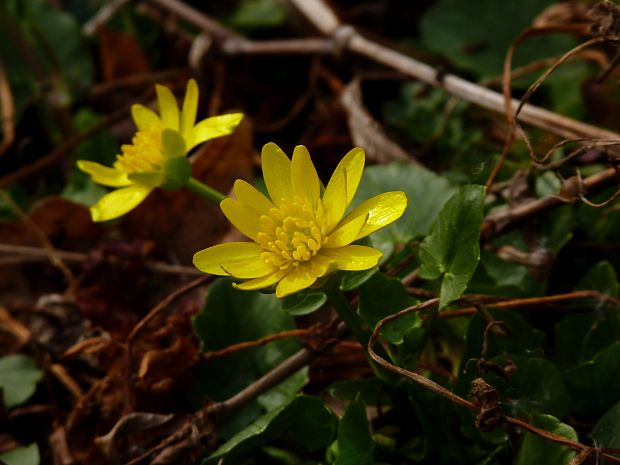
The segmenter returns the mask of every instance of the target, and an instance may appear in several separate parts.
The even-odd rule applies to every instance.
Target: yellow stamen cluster
[[[259,244],[266,250],[260,255],[263,261],[282,270],[299,266],[300,262],[308,261],[316,254],[327,241],[325,224],[323,216],[323,208],[319,198],[317,207],[313,208],[307,200],[296,197],[292,202],[287,199],[282,199],[279,208],[271,208],[268,215],[262,215],[260,219],[260,230],[257,239]]]
[[[162,169],[163,161],[161,136],[163,129],[156,127],[139,130],[132,139],[132,144],[126,144],[121,146],[122,155],[118,155],[114,167],[127,173],[155,171]]]

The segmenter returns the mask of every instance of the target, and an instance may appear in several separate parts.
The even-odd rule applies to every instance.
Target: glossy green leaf
[[[575,457],[576,453],[571,449],[548,440],[532,433],[526,432],[517,456],[516,465],[538,465],[543,464],[566,465]],[[561,422],[556,418],[550,415],[535,415],[531,423],[535,426],[563,437],[576,441],[579,441],[575,431],[572,427]]]
[[[321,308],[327,300],[327,297],[325,293],[319,290],[307,289],[303,291],[286,297],[283,301],[283,309],[293,316],[299,316],[309,314]]]
[[[20,354],[15,354],[0,358],[0,388],[2,388],[4,404],[9,409],[20,405],[27,401],[35,392],[37,383],[43,378],[43,371],[39,369],[32,358],[28,356]]]
[[[399,279],[386,276],[382,273],[376,273],[360,288],[358,312],[373,329],[381,319],[413,305],[418,301],[410,296]],[[381,333],[387,340],[394,344],[401,344],[406,334],[415,328],[422,327],[422,322],[418,314],[414,312],[400,318],[384,327]]]
[[[377,378],[369,378],[365,379],[339,381],[329,386],[329,392],[331,396],[338,399],[352,402],[358,398],[368,405],[380,405],[384,406],[392,404],[391,400],[387,394],[386,385]]]
[[[40,456],[39,449],[36,443],[29,444],[31,445],[16,448],[0,455],[0,462],[4,465],[40,465]]]
[[[562,419],[568,412],[571,404],[571,400],[562,374],[558,368],[545,358],[529,358],[513,356],[512,360],[516,365],[516,371],[509,381],[509,386],[505,393],[505,403],[511,411],[513,416],[522,417],[538,413],[552,415]],[[501,363],[502,359],[498,357],[497,362]]]
[[[341,275],[340,290],[345,291],[345,292],[354,290],[358,288],[371,278],[374,274],[378,272],[379,268],[375,267],[368,270],[358,271],[342,272]],[[369,245],[370,246],[374,245],[371,242]]]
[[[613,406],[601,416],[590,433],[590,437],[596,447],[620,449],[620,402]]]
[[[460,188],[444,206],[436,220],[429,235],[422,242],[420,246],[420,274],[422,278],[433,280],[441,277],[440,309],[461,296],[465,289],[477,266],[480,256],[479,238],[483,212],[485,190],[483,186],[469,185]]]
[[[313,451],[325,447],[335,436],[337,421],[335,416],[320,399],[306,396],[300,396],[291,401],[288,405],[281,406],[265,414],[229,440],[203,461],[202,465],[217,464],[224,457],[226,464],[240,463],[244,457],[251,457],[257,449],[275,438],[286,438],[302,446],[309,451]]]
[[[573,399],[571,411],[575,413],[594,416],[600,415],[614,404],[620,400],[620,341],[617,341],[594,356],[592,360],[582,364],[566,372],[566,382]]]
[[[240,291],[233,288],[231,279],[218,279],[210,286],[203,310],[194,318],[194,326],[204,351],[219,350],[239,342],[253,341],[274,333],[295,329],[292,317],[283,309],[280,301],[272,294],[263,294],[257,291]],[[207,362],[199,372],[192,395],[200,403],[205,396],[217,401],[222,401],[232,396],[272,369],[300,348],[300,344],[295,338],[288,338],[260,347],[247,349]],[[225,425],[218,429],[218,434],[228,439],[264,413],[266,408],[272,409],[290,402],[307,380],[307,372],[303,370],[292,376],[299,378],[283,382],[261,396],[261,400],[248,403]]]
[[[506,0],[499,2],[495,0],[472,0],[468,2],[457,0],[438,0],[427,11],[420,24],[422,39],[427,48],[443,55],[457,66],[473,73],[477,76],[486,78],[500,76],[505,55],[513,40],[525,29],[530,26],[534,18],[546,7],[552,4],[554,0]],[[527,40],[518,47],[514,60],[514,67],[520,66],[544,57],[561,54],[569,50],[575,44],[572,39],[565,36],[550,34],[546,36]]]
[[[251,29],[255,29],[280,26],[285,22],[288,15],[287,5],[278,0],[243,0],[233,15],[230,20],[230,24],[234,27],[244,30]]]
[[[567,367],[586,362],[590,360],[599,352],[620,339],[620,315],[614,306],[597,299],[580,299],[573,304],[577,309],[590,308],[589,312],[580,312],[568,314],[557,323],[555,329],[556,336],[555,345],[561,363]],[[609,262],[603,261],[591,268],[577,285],[576,289],[593,290],[612,297],[618,297],[618,282],[615,271]]]
[[[369,425],[364,404],[361,400],[356,400],[349,405],[338,426],[338,457],[333,465],[373,465],[374,461],[374,444],[369,429]]]

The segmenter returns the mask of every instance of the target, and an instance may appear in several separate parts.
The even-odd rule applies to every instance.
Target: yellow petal
[[[156,90],[159,110],[164,128],[172,129],[178,131],[179,129],[179,108],[176,99],[171,91],[167,87],[160,85],[156,85]]]
[[[208,140],[230,134],[237,126],[243,118],[243,113],[234,113],[236,114],[221,115],[205,119],[196,124],[191,131],[187,142],[189,150],[199,144]]]
[[[263,277],[272,273],[277,270],[260,259],[260,254],[264,251],[258,244],[251,242],[230,242],[216,245],[198,252],[193,256],[193,263],[197,268],[206,273],[225,276],[232,276],[243,279],[249,279]]]
[[[341,222],[328,236],[327,243],[321,246],[327,248],[338,248],[349,244],[357,240],[360,232],[366,223],[367,219],[367,215],[359,215],[346,222]]]
[[[238,230],[251,239],[256,241],[260,228],[260,215],[254,210],[244,204],[229,198],[227,198],[220,203],[221,210],[228,219]]]
[[[337,268],[337,262],[334,260],[325,256],[320,255],[316,255],[310,260],[306,263],[310,266],[312,270],[312,274],[318,277],[324,276],[336,270]]]
[[[319,254],[337,262],[337,268],[341,270],[353,271],[364,270],[371,268],[377,264],[381,258],[383,254],[379,251],[371,247],[356,245],[348,245],[343,247],[334,249],[321,249]]]
[[[105,221],[117,218],[130,211],[143,201],[146,196],[152,191],[152,188],[140,185],[134,185],[115,190],[105,195],[94,205],[90,209],[93,221],[98,222]]]
[[[198,104],[198,87],[196,82],[194,79],[190,79],[187,84],[180,119],[180,133],[187,141],[190,136],[191,131],[194,125],[196,119]]]
[[[276,297],[281,298],[309,287],[316,281],[317,277],[310,266],[302,262],[298,267],[294,268],[285,276],[279,282],[276,289]]]
[[[310,200],[312,206],[315,207],[320,196],[320,183],[318,175],[312,162],[308,151],[305,146],[299,146],[295,147],[291,163],[291,179],[293,194],[301,198]]]
[[[130,185],[131,181],[127,178],[127,174],[118,170],[100,164],[95,162],[84,160],[78,160],[77,163],[78,168],[84,172],[90,175],[94,182],[105,186],[116,187],[122,187]]]
[[[356,240],[364,237],[388,225],[398,219],[404,212],[407,206],[407,198],[404,192],[389,192],[378,195],[363,202],[349,213],[341,222],[337,227],[347,227],[347,225],[358,220],[359,217],[367,217],[366,222],[355,239]]]
[[[253,290],[262,289],[271,286],[279,281],[291,271],[287,269],[288,270],[279,270],[272,273],[263,277],[257,278],[241,283],[233,283],[234,287],[241,290]]]
[[[292,199],[291,172],[291,163],[286,155],[276,144],[269,142],[263,148],[261,155],[261,159],[263,175],[268,192],[274,204],[278,207],[282,198]]]
[[[140,130],[151,127],[158,127],[162,125],[162,121],[156,113],[150,109],[140,104],[134,104],[131,108],[132,117],[137,128]]]
[[[234,185],[233,191],[238,201],[253,209],[258,213],[262,215],[267,214],[270,209],[274,207],[273,203],[268,199],[259,191],[251,185],[245,181],[238,179]]]
[[[365,159],[364,151],[360,148],[354,148],[342,159],[336,168],[325,190],[323,197],[323,203],[326,219],[326,226],[328,233],[339,222],[354,196],[362,176]]]

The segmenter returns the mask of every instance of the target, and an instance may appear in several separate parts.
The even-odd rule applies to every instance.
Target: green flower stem
[[[218,205],[223,200],[227,198],[225,195],[205,184],[199,181],[192,177],[190,177],[187,183],[186,187],[196,193],[203,197],[209,201]]]
[[[350,305],[348,300],[342,291],[338,288],[334,287],[323,289],[327,296],[333,307],[349,329],[353,335],[362,345],[366,352],[370,334],[362,328],[353,309]]]

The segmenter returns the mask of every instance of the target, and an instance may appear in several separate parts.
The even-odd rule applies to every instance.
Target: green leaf
[[[373,465],[374,461],[374,444],[370,432],[364,403],[357,399],[349,405],[338,426],[338,456],[334,465]]]
[[[257,291],[240,291],[232,288],[232,279],[217,279],[210,287],[203,310],[194,318],[194,326],[204,351],[219,350],[239,342],[253,341],[274,333],[295,329],[292,317],[283,309],[280,301],[272,294],[263,294]],[[193,396],[199,404],[205,396],[217,401],[222,401],[232,396],[272,369],[300,349],[300,344],[295,338],[287,338],[261,347],[246,349],[208,362],[200,369],[193,391]],[[263,414],[266,409],[272,409],[285,404],[295,397],[301,386],[307,382],[307,372],[303,370],[261,396],[260,401],[250,402],[217,431],[221,437],[229,438]]]
[[[359,287],[372,277],[375,273],[379,271],[379,267],[375,267],[367,270],[357,271],[343,271],[341,275],[342,276],[341,281],[339,286],[340,290],[347,292],[357,289]],[[372,246],[372,243],[367,245]]]
[[[414,298],[410,297],[400,280],[387,276],[382,273],[377,273],[360,287],[358,312],[373,329],[381,319],[413,305],[417,302]],[[389,324],[382,329],[381,333],[391,344],[402,344],[405,335],[415,328],[422,327],[422,321],[416,312],[404,316]]]
[[[39,465],[40,461],[40,455],[38,447],[36,443],[29,444],[31,445],[16,448],[6,453],[0,454],[0,463],[7,465]]]
[[[548,414],[561,418],[567,414],[571,403],[570,397],[564,381],[563,375],[557,367],[546,359],[540,358],[528,358],[515,356],[511,358],[518,368],[515,373],[510,379],[509,386],[505,394],[514,416],[520,417],[535,413]],[[498,358],[497,362],[502,361]]]
[[[386,386],[382,381],[377,378],[368,378],[364,379],[339,381],[333,384],[329,388],[329,395],[338,399],[348,401],[362,400],[366,405],[379,405],[384,406],[392,404],[391,399],[387,395]]]
[[[49,2],[41,0],[25,0],[23,4],[24,16],[15,15],[18,24],[27,39],[32,45],[40,65],[50,78],[54,78],[60,75],[68,89],[59,86],[54,89],[58,94],[68,90],[75,97],[88,87],[93,80],[94,68],[90,52],[79,26],[72,15],[55,7]],[[69,96],[60,94],[54,97],[63,100]]]
[[[592,308],[591,312],[567,314],[555,327],[555,346],[562,364],[567,367],[586,362],[590,360],[599,352],[620,339],[620,315],[615,307],[594,299],[581,299],[574,304],[581,309],[586,305]],[[613,297],[617,297],[619,286],[615,271],[609,262],[603,261],[591,268],[577,285],[576,289],[594,290]]]
[[[237,9],[229,22],[232,26],[243,30],[265,28],[271,28],[279,26],[285,22],[288,15],[288,10],[285,4],[279,0],[244,0]]]
[[[532,433],[526,432],[521,447],[517,456],[516,465],[538,465],[542,464],[565,465],[569,463],[575,456],[575,452],[565,446],[560,445]],[[532,421],[533,425],[550,432],[572,440],[579,441],[575,431],[572,427],[561,422],[556,418],[550,415],[535,415]]]
[[[437,0],[427,11],[420,24],[422,40],[429,49],[443,55],[457,66],[483,78],[500,76],[505,55],[515,37],[532,23],[533,19],[546,7],[554,3],[554,0],[506,0],[499,2],[495,0],[472,0],[465,2],[458,0]],[[514,60],[513,67],[524,65],[541,58],[564,53],[574,45],[575,41],[564,36],[550,34],[543,37],[529,39],[518,46]]]
[[[440,309],[444,307],[462,295],[477,266],[480,256],[479,242],[484,203],[485,187],[476,185],[468,185],[460,188],[444,206],[432,227],[431,233],[423,241],[420,246],[420,277],[427,279],[435,279],[442,277],[440,300]]]
[[[39,369],[32,358],[21,354],[15,354],[6,356],[0,359],[0,386],[3,392],[4,405],[9,409],[22,404],[28,400],[35,392],[37,383],[43,378],[43,371]]]
[[[545,338],[544,332],[534,328],[520,315],[515,312],[489,309],[489,313],[495,321],[502,321],[511,335],[503,336],[490,332],[487,338],[487,350],[486,359],[501,357],[505,353],[510,356],[521,355],[528,357],[542,357],[541,347]],[[476,313],[470,320],[465,340],[466,345],[461,364],[460,370],[462,374],[468,367],[473,373],[475,365],[470,360],[480,358],[484,337],[484,332],[488,322],[480,313]],[[468,392],[470,388],[469,383],[471,379],[466,379],[461,375],[458,382],[465,381],[466,385],[464,392]]]
[[[285,298],[282,305],[284,310],[286,310],[290,315],[294,316],[307,315],[321,308],[327,300],[326,294],[322,291],[318,290],[307,289],[303,291],[292,295]]]
[[[590,434],[590,437],[596,447],[607,448],[620,448],[620,402],[617,403],[606,412],[603,415],[597,422]]]
[[[566,372],[566,382],[573,399],[571,409],[572,413],[594,416],[600,415],[620,399],[620,341],[617,341],[597,354],[592,360]]]
[[[202,462],[202,465],[217,464],[224,456],[226,464],[238,463],[245,457],[253,455],[253,451],[261,447],[272,439],[290,439],[311,452],[327,446],[335,435],[337,420],[335,416],[320,399],[306,396],[299,396],[289,403],[267,413],[230,439]]]

